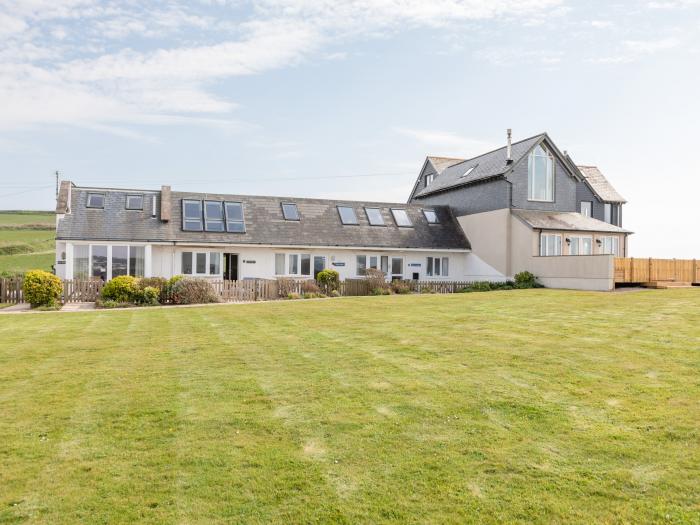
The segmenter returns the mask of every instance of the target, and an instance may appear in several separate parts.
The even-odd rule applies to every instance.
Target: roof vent
[[[512,157],[512,131],[509,127],[507,130],[507,147],[506,156],[507,154],[506,162],[507,164],[511,164],[513,162]]]

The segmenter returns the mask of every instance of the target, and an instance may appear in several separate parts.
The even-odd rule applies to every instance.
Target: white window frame
[[[365,257],[365,269],[376,269],[382,271],[387,277],[389,266],[389,256],[378,253],[360,253],[355,255],[355,277],[364,277],[367,275],[359,273],[358,257]]]
[[[544,144],[538,144],[528,156],[528,200],[535,202],[555,202],[555,185],[556,171],[554,157]],[[545,157],[547,160],[545,178],[545,198],[537,198],[535,188],[535,168],[537,164],[535,161],[539,157]],[[541,148],[545,155],[538,154],[538,148]]]
[[[435,175],[434,173],[430,173],[425,176],[425,187],[427,188],[433,181],[435,177]]]
[[[183,275],[197,277],[221,277],[223,269],[223,256],[222,252],[214,251],[207,251],[183,250],[180,254],[180,273]],[[215,253],[219,255],[219,272],[214,274],[210,273],[210,254],[212,254]],[[192,253],[192,273],[185,274],[184,271],[183,258],[185,253]],[[201,273],[197,272],[197,256],[204,253],[205,257],[205,272]]]
[[[592,201],[581,201],[580,204],[580,213],[585,216],[588,217],[592,217]],[[587,205],[587,209],[588,211],[586,214],[584,211],[584,205]]]
[[[430,256],[426,258],[426,271],[425,275],[428,277],[449,277],[449,257],[435,256]]]
[[[601,240],[600,253],[602,254],[619,256],[620,252],[620,238],[617,236],[603,236],[599,237],[600,242]]]
[[[593,236],[578,235],[574,235],[568,237],[570,241],[569,246],[569,255],[579,256],[586,255],[592,255],[593,245]],[[584,243],[586,239],[589,241],[589,253],[583,253]],[[572,253],[575,245],[577,253]]]
[[[278,251],[275,255],[275,266],[274,271],[276,276],[282,277],[286,276],[304,278],[313,277],[313,260],[314,256],[319,254],[314,254],[307,252],[289,252],[283,253]],[[307,274],[302,273],[302,259],[305,257],[309,257],[309,273]],[[284,273],[277,273],[277,263],[278,257],[283,257],[284,263]],[[292,272],[291,264],[294,257],[296,257],[296,273]]]
[[[562,234],[542,233],[540,235],[540,256],[562,256]],[[550,239],[554,241],[550,247]]]

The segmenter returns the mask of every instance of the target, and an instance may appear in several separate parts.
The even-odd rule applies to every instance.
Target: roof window
[[[137,194],[132,195],[126,195],[126,210],[143,210],[143,195]]]
[[[338,211],[341,219],[342,224],[347,225],[355,225],[359,224],[355,211],[352,207],[346,206],[337,206]]]
[[[282,203],[281,205],[284,219],[288,221],[299,221],[300,217],[297,205],[296,203]]]
[[[423,213],[426,219],[429,224],[438,224],[439,222],[436,212],[432,209],[425,209],[424,208]]]
[[[87,200],[87,208],[104,208],[105,197],[104,193],[88,193]]]
[[[478,164],[475,165],[470,167],[460,176],[460,178],[464,178],[471,174],[478,166]]]
[[[380,208],[370,208],[366,207],[365,211],[370,225],[377,226],[384,226],[385,224]]]
[[[410,219],[406,210],[404,209],[391,209],[393,216],[397,226],[402,227],[412,227],[413,225]]]

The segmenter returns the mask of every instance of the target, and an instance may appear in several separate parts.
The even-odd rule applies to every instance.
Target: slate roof
[[[578,168],[593,191],[600,199],[606,202],[619,203],[623,203],[627,202],[615,189],[604,176],[598,167],[594,166],[585,166],[579,165]]]
[[[545,211],[523,210],[513,209],[513,213],[531,227],[537,229],[552,230],[583,231],[607,233],[632,233],[622,228],[581,214],[576,212],[561,212]]]
[[[506,146],[497,149],[470,159],[459,162],[448,167],[434,179],[430,186],[417,193],[415,197],[417,198],[458,186],[503,175],[538,143],[547,135],[543,133],[512,144],[512,157],[513,163],[507,164],[507,150]],[[474,168],[465,178],[464,174],[472,167]]]
[[[467,159],[459,158],[442,157],[432,156],[428,156],[428,159],[435,169],[438,174],[442,173],[446,168],[465,161]]]
[[[210,243],[290,246],[307,246],[430,249],[470,249],[470,244],[448,206],[430,206],[438,215],[440,224],[429,224],[421,211],[427,207],[416,204],[362,202],[337,200],[183,192],[171,192],[170,202],[172,218],[169,222],[160,221],[160,192],[72,187],[71,213],[58,223],[57,239],[72,240]],[[182,199],[208,200],[242,202],[247,233],[190,232],[182,230]],[[350,205],[354,209],[360,225],[342,225],[336,205]],[[301,217],[301,221],[284,221],[281,209],[281,202],[296,202]],[[410,228],[399,228],[394,221],[390,208],[406,209],[414,226]],[[126,194],[145,193],[144,210],[125,210]],[[370,226],[364,211],[364,206],[380,208],[386,226]],[[87,194],[92,191],[105,193],[105,209],[86,208]],[[153,218],[150,195],[157,195],[157,210]]]

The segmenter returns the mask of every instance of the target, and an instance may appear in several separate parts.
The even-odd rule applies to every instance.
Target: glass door
[[[403,258],[399,257],[391,257],[391,280],[403,280]]]
[[[313,260],[314,266],[314,279],[316,279],[318,275],[321,271],[325,270],[326,266],[326,257],[324,256],[314,256]]]

